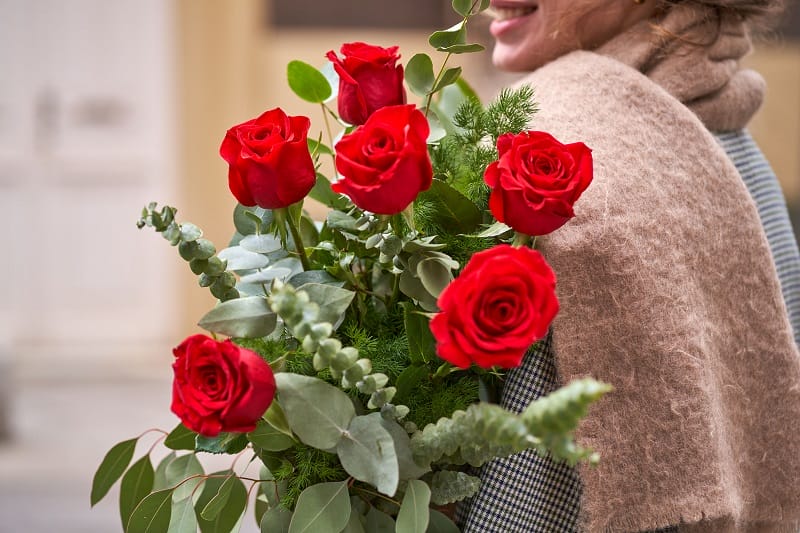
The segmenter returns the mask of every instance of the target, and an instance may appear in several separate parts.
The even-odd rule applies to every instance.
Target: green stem
[[[304,270],[306,271],[311,270],[310,265],[301,236],[291,214],[287,209],[286,218],[287,224],[294,240],[295,247]]]
[[[336,172],[335,165],[336,162],[335,157],[335,149],[333,143],[333,139],[331,127],[328,119],[327,112],[333,113],[327,107],[324,103],[321,103],[323,117],[330,146],[332,160],[334,165],[334,176]]]
[[[520,232],[515,232],[515,235],[511,245],[514,247],[522,247],[527,245],[531,240],[531,236]]]
[[[448,52],[434,81],[432,87],[436,87],[440,79],[444,72],[447,62],[453,53]],[[425,110],[425,116],[427,119],[429,112],[430,107],[432,100],[433,92],[429,92],[426,99]],[[466,23],[466,16],[463,23]]]

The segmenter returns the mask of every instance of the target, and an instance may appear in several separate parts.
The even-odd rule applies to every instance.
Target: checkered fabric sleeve
[[[580,509],[581,483],[576,471],[565,464],[557,464],[549,457],[541,457],[531,450],[503,459],[495,460],[483,466],[480,471],[481,487],[477,495],[459,507],[457,519],[465,533],[483,533],[502,532],[506,533],[561,532],[577,531],[578,516]],[[520,413],[529,403],[559,387],[552,351],[551,337],[549,333],[544,341],[536,345],[526,356],[522,365],[507,374],[501,404],[504,408]]]

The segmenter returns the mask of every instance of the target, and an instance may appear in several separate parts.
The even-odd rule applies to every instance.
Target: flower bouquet
[[[213,335],[192,335],[175,348],[172,410],[182,422],[170,432],[158,430],[169,453],[154,469],[149,452],[131,465],[138,438],[119,443],[109,451],[95,475],[91,497],[94,506],[121,477],[120,514],[125,532],[238,531],[250,501],[262,532],[459,531],[444,507],[474,495],[480,480],[465,469],[530,448],[571,463],[598,458],[572,441],[572,433],[590,405],[609,389],[590,379],[573,382],[516,414],[491,403],[503,381],[502,370],[518,366],[529,347],[546,335],[558,309],[554,273],[534,246],[536,236],[554,231],[573,217],[573,205],[592,179],[591,151],[581,143],[564,145],[546,133],[524,130],[535,111],[530,87],[505,91],[485,108],[449,60],[454,55],[483,49],[465,40],[468,20],[488,7],[488,0],[452,0],[462,22],[432,35],[429,44],[447,55],[436,73],[429,55],[417,54],[402,67],[396,48],[349,42],[320,69],[296,60],[287,65],[289,85],[300,98],[322,105],[325,130],[309,138],[310,120],[272,109],[227,131],[219,152],[229,165],[229,188],[238,201],[233,217],[236,232],[228,247],[218,252],[195,224],[177,222],[175,208],[147,205],[138,223],[162,234],[219,302],[198,324]],[[207,474],[197,456],[203,453],[233,455],[230,468]],[[313,221],[302,209],[307,196],[330,207],[325,222]],[[334,164],[334,181],[320,172],[326,158]],[[420,105],[408,104],[405,86],[420,99]]]

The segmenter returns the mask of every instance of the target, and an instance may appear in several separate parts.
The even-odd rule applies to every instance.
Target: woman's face
[[[602,44],[639,21],[651,17],[656,11],[656,0],[647,0],[642,4],[637,4],[632,0],[587,0],[580,2],[573,0],[492,0],[491,4],[494,17],[490,30],[496,42],[493,54],[493,63],[500,69],[512,71],[528,71],[533,70],[566,53],[578,49],[591,49]]]

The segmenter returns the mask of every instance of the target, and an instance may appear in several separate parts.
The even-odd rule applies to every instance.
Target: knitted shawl
[[[595,179],[576,206],[576,218],[540,242],[542,252],[557,273],[561,311],[552,328],[557,367],[563,382],[588,375],[612,384],[616,390],[598,403],[579,429],[577,441],[602,453],[599,467],[582,469],[584,527],[590,531],[643,531],[669,525],[709,520],[723,531],[788,531],[800,521],[800,355],[794,342],[769,248],[755,207],[736,170],[700,118],[660,84],[625,62],[599,53],[578,51],[563,57],[527,76],[541,109],[534,119],[533,128],[550,132],[563,142],[584,142],[594,150]]]

